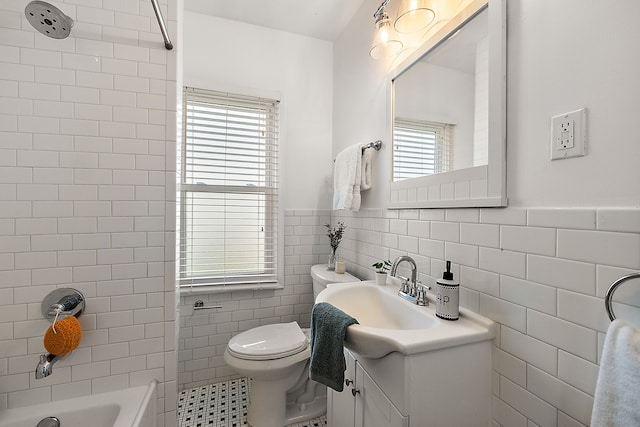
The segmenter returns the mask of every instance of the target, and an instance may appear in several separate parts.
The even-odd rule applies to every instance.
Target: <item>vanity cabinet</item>
[[[408,416],[403,416],[391,401],[377,385],[352,353],[345,349],[345,358],[347,367],[345,374],[346,386],[341,393],[329,388],[328,393],[327,420],[329,427],[409,427]]]
[[[491,405],[492,351],[492,340],[485,340],[411,355],[393,352],[381,358],[374,359],[365,357],[349,349],[345,349],[346,368],[345,377],[348,382],[343,391],[328,390],[327,415],[328,427],[458,427],[462,426],[489,427],[491,423],[490,409]]]

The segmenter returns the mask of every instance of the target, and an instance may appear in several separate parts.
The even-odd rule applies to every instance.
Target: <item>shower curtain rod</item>
[[[151,0],[152,5],[164,40],[165,49],[169,50],[173,50],[173,45],[169,38],[167,29],[157,0]]]

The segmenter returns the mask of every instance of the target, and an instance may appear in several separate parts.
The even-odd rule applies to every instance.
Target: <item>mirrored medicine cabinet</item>
[[[506,0],[483,0],[471,2],[392,71],[392,97],[393,160],[388,209],[456,207],[502,207],[507,205],[506,192]]]

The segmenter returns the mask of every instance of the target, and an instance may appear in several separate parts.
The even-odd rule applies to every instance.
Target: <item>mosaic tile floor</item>
[[[178,427],[248,427],[247,418],[248,397],[251,385],[247,377],[213,384],[180,392],[178,399]],[[299,423],[293,424],[288,427],[323,427],[327,425],[326,416]]]

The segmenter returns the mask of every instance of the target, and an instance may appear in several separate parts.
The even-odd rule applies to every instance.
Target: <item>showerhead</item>
[[[35,0],[29,3],[25,8],[25,15],[30,24],[37,30],[46,36],[57,39],[63,39],[69,36],[73,24],[73,20],[56,7],[43,1]]]

